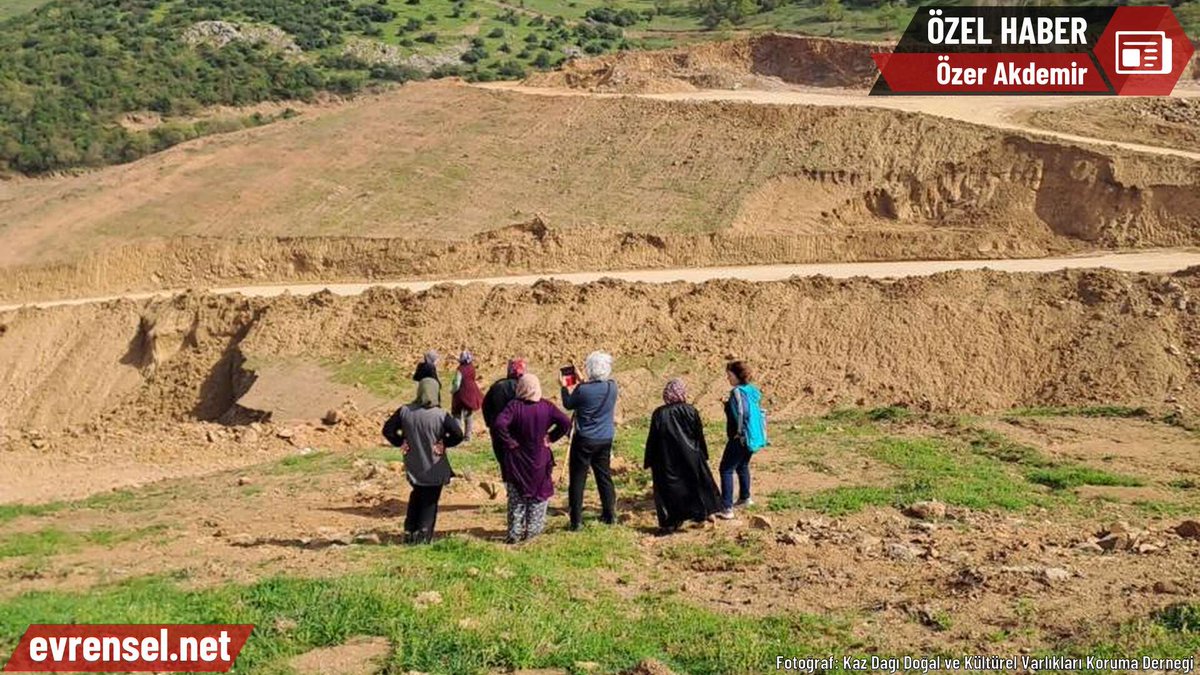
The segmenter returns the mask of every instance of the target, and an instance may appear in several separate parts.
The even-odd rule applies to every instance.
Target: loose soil
[[[1033,126],[1081,135],[1177,148],[1200,152],[1200,98],[1138,98],[1127,100],[1111,100],[1051,110],[1036,110],[1022,116],[1024,122]]]
[[[449,354],[468,346],[479,356],[485,380],[499,375],[506,357],[522,353],[543,376],[601,346],[616,354],[622,387],[621,417],[637,420],[655,406],[665,377],[685,375],[702,410],[716,418],[727,386],[720,368],[731,353],[754,363],[773,414],[786,417],[850,406],[906,405],[916,409],[951,412],[1004,410],[1016,407],[1118,404],[1185,416],[1200,404],[1200,278],[1193,270],[1165,277],[1090,270],[1037,274],[961,272],[898,280],[799,278],[783,282],[723,281],[653,285],[606,281],[578,286],[548,281],[529,287],[441,286],[422,293],[374,289],[362,295],[261,298],[206,296],[10,312],[0,316],[0,419],[10,451],[74,446],[73,437],[112,439],[132,452],[186,453],[179,444],[206,444],[202,432],[179,433],[178,443],[146,444],[148,438],[169,438],[176,422],[221,422],[236,430],[253,421],[281,425],[298,416],[314,428],[279,440],[299,447],[328,445],[328,430],[314,418],[339,406],[366,412],[394,405],[408,395],[410,366],[431,346]],[[48,490],[13,474],[5,477],[5,495]],[[339,378],[366,360],[375,371]],[[304,391],[294,402],[279,392]],[[384,391],[358,392],[355,383]]]
[[[417,84],[262,128],[199,140],[132,164],[78,176],[0,183],[0,265],[6,266],[0,296],[9,301],[192,285],[233,285],[250,280],[369,279],[400,274],[448,277],[556,269],[859,260],[1022,257],[1104,248],[1200,244],[1200,161],[1098,148],[922,115],[877,108],[655,100],[585,96],[539,96],[439,82]]]

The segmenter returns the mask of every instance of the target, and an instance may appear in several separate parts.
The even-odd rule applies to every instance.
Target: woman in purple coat
[[[508,543],[517,543],[536,536],[544,530],[548,502],[554,491],[552,473],[555,462],[549,445],[564,437],[570,429],[571,421],[558,407],[542,398],[540,382],[533,374],[525,374],[518,381],[515,399],[497,417],[493,429],[505,449],[503,459],[508,497]]]

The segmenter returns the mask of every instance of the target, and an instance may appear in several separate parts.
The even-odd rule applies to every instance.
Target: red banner
[[[1031,93],[1035,92],[1080,93],[1105,93],[1110,90],[1089,54],[1049,53],[895,53],[872,55],[891,91],[899,93]]]
[[[38,625],[29,626],[5,668],[4,672],[229,672],[253,630],[253,625]]]

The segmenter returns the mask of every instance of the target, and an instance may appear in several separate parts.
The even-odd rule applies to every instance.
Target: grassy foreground
[[[79,589],[52,587],[0,599],[0,658],[6,658],[29,623],[251,623],[257,626],[234,672],[288,673],[290,659],[311,649],[342,644],[356,636],[385,636],[392,646],[381,672],[486,673],[499,669],[557,668],[573,672],[623,672],[646,658],[657,658],[679,673],[748,673],[774,670],[776,656],[906,654],[881,644],[869,628],[874,619],[870,610],[734,613],[700,602],[677,574],[681,567],[702,574],[759,573],[768,563],[769,533],[720,531],[647,544],[647,533],[637,526],[588,527],[579,533],[566,533],[558,516],[545,536],[517,549],[470,536],[451,535],[428,547],[354,546],[342,549],[351,570],[331,577],[264,570],[250,583],[207,583],[178,570]],[[787,489],[764,494],[759,511],[777,519],[821,513],[834,517],[934,498],[965,509],[1019,514],[1031,510],[1071,518],[1090,507],[1070,486],[1143,484],[1151,479],[1050,457],[966,419],[915,417],[903,409],[850,410],[778,425],[763,473],[821,472],[844,479],[843,486],[804,493]],[[187,483],[118,492],[84,501],[0,508],[0,525],[19,526],[0,535],[0,560],[47,561],[87,547],[166,545],[162,527],[84,532],[61,529],[55,519],[80,512],[143,514],[149,524],[169,494],[189,494]],[[1039,654],[1187,656],[1200,649],[1200,605],[1185,599],[1133,620],[1100,627],[1086,638],[1048,636]],[[359,452],[298,455],[239,473],[254,477],[249,488],[230,488],[225,500],[248,500],[274,481],[290,489],[313,490],[345,477],[358,457],[387,461],[400,459],[392,449],[372,449]],[[646,427],[643,421],[620,429],[616,454],[632,466],[617,478],[622,495],[642,495],[649,479],[638,467]],[[488,472],[491,452],[484,442],[454,453],[457,470]],[[1179,498],[1174,507],[1197,513],[1193,487],[1160,485]],[[856,475],[864,460],[885,468],[888,480],[867,480]],[[720,428],[712,426],[709,439],[719,439]],[[956,618],[940,615],[947,627]]]

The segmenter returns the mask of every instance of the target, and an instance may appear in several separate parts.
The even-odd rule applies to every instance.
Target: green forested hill
[[[193,116],[214,105],[239,106],[269,100],[308,100],[323,90],[348,95],[372,83],[454,75],[479,80],[520,78],[533,68],[552,68],[569,56],[621,49],[667,46],[677,41],[725,35],[730,29],[779,30],[852,38],[891,39],[907,24],[917,3],[888,0],[0,0],[0,177],[13,173],[30,174],[129,161],[195,136],[270,121],[258,115],[206,119]],[[1200,0],[1177,1],[1176,12],[1193,33],[1200,29]],[[157,113],[166,122],[152,127],[122,126],[121,119],[129,113]],[[946,0],[951,5],[971,0]]]
[[[178,119],[212,105],[244,105],[266,100],[309,99],[321,90],[351,94],[372,81],[400,81],[428,75],[460,74],[471,79],[520,78],[530,67],[553,67],[572,49],[593,54],[626,46],[621,28],[603,23],[571,23],[472,0],[225,0],[55,0],[0,23],[0,172],[34,173],[128,161],[216,128],[214,122],[170,123],[148,130],[130,130],[117,123],[125,113],[147,111]],[[426,61],[408,62],[412,55],[423,55]],[[212,21],[231,22],[212,28]],[[233,24],[235,40],[227,41]]]

